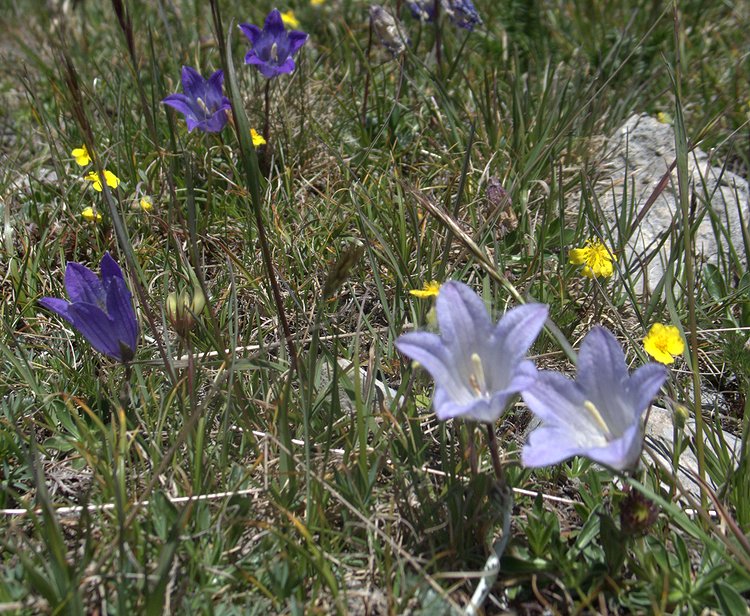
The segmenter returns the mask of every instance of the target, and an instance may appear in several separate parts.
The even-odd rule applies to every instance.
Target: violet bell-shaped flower
[[[644,435],[642,417],[666,379],[666,367],[652,363],[642,366],[630,376],[621,345],[609,331],[601,327],[595,327],[584,337],[579,354],[576,379],[573,381],[556,372],[540,371],[531,385],[522,392],[523,399],[533,413],[543,420],[541,426],[531,432],[528,443],[522,449],[522,463],[529,468],[556,464],[571,457],[580,455],[616,470],[632,469],[637,465],[642,448]]]
[[[38,301],[41,305],[67,320],[75,329],[79,331],[94,349],[122,363],[127,363],[134,357],[138,338],[138,326],[130,292],[127,286],[121,269],[107,251],[100,262],[101,278],[85,266],[74,262],[68,263],[65,274],[65,285],[70,301],[46,296]]]
[[[481,24],[482,21],[472,1],[473,0],[443,0],[442,6],[452,22],[458,27],[469,31],[473,30],[475,26]]]
[[[440,0],[440,8],[456,26],[472,32],[475,26],[483,22],[471,0]],[[423,22],[431,22],[435,19],[436,9],[436,0],[412,0],[407,0],[407,4],[414,18],[418,19]]]
[[[254,64],[266,78],[271,79],[283,73],[291,73],[295,67],[294,56],[306,41],[308,37],[306,33],[296,30],[286,31],[279,9],[274,9],[266,16],[263,29],[253,24],[244,23],[239,26],[244,35],[250,40],[252,47],[245,56],[245,64]]]
[[[455,417],[462,417],[482,422],[493,423],[503,414],[511,398],[530,385],[536,373],[533,363],[524,357],[542,329],[547,318],[548,308],[543,304],[527,304],[509,310],[497,324],[493,324],[481,298],[466,285],[455,281],[448,281],[441,286],[436,302],[437,319],[441,333],[415,332],[402,335],[395,343],[399,351],[417,361],[432,375],[436,385],[433,403],[438,418],[444,420]]]
[[[223,71],[218,69],[206,80],[193,67],[183,66],[181,78],[184,94],[176,93],[163,98],[162,103],[167,105],[184,114],[189,132],[196,128],[206,132],[213,133],[220,132],[228,121],[227,112],[231,107],[229,99],[222,95]]]
[[[411,12],[413,17],[423,22],[430,22],[434,19],[435,9],[435,0],[407,0],[407,5]]]

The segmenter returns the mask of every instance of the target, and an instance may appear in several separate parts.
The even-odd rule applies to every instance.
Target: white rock
[[[608,177],[597,188],[597,199],[611,228],[617,229],[616,215],[620,217],[635,204],[635,213],[640,212],[676,158],[674,128],[647,115],[632,115],[609,141],[607,159]],[[680,222],[676,167],[670,174],[667,185],[650,208],[639,225],[631,232],[625,243],[625,254],[619,256],[618,266],[637,280],[636,291],[654,288],[662,277],[668,262],[673,238],[668,232],[674,220]],[[706,153],[696,147],[689,155],[689,170],[691,189],[697,196],[697,214],[704,212],[708,203],[726,229],[735,247],[741,252],[743,245],[739,209],[747,225],[749,201],[748,183],[745,179],[716,165],[717,161],[710,161]],[[727,243],[724,239],[718,246],[708,211],[699,225],[695,238],[696,256],[700,259],[715,263],[719,252],[727,252]],[[665,233],[669,236],[664,244],[648,265],[644,265]]]

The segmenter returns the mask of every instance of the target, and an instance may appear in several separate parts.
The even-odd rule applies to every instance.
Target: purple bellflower
[[[94,349],[117,361],[125,363],[131,360],[134,356],[138,338],[138,326],[130,294],[120,267],[107,251],[100,263],[101,279],[87,267],[75,262],[68,263],[65,275],[65,286],[71,301],[49,297],[42,298],[39,304],[62,317],[81,333]]]
[[[407,0],[407,4],[414,18],[424,22],[429,22],[433,21],[435,12],[435,0]]]
[[[182,83],[184,94],[177,93],[167,96],[161,102],[184,114],[189,132],[196,128],[205,132],[216,133],[221,131],[226,124],[228,119],[226,111],[231,108],[229,99],[224,96],[222,91],[223,77],[223,70],[217,70],[206,80],[193,67],[183,66],[182,71]]]
[[[441,286],[436,302],[437,318],[441,335],[424,332],[402,334],[396,342],[398,350],[420,363],[434,378],[436,385],[433,403],[438,418],[444,420],[455,417],[462,417],[482,422],[493,423],[501,416],[511,398],[530,385],[537,374],[532,362],[523,358],[541,330],[547,318],[548,308],[542,304],[528,304],[509,310],[497,324],[493,324],[481,298],[467,286],[455,281],[449,281]]]
[[[244,63],[256,65],[261,73],[269,80],[283,73],[291,73],[296,66],[292,56],[299,50],[308,38],[306,33],[294,30],[286,31],[279,9],[273,9],[266,17],[263,29],[253,24],[240,23],[239,27],[252,44],[252,48],[247,52]]]
[[[481,24],[482,20],[473,4],[472,0],[438,0],[440,3],[441,8],[454,24],[459,27],[467,30],[472,31],[476,25]],[[434,20],[436,11],[436,0],[407,0],[407,4],[414,18],[418,19],[423,22],[431,22]]]
[[[473,4],[472,0],[443,0],[443,6],[445,11],[451,20],[456,26],[469,31],[473,30],[475,26],[482,23],[482,21],[476,9]]]
[[[595,327],[584,338],[579,354],[576,380],[572,381],[558,373],[541,370],[533,384],[522,392],[523,399],[535,415],[542,419],[542,425],[532,432],[522,452],[522,461],[525,466],[534,467],[552,465],[574,456],[581,455],[616,470],[632,469],[637,465],[643,445],[643,428],[641,417],[648,408],[667,377],[667,369],[663,366],[651,363],[641,367],[630,376],[621,346],[609,331],[601,327]]]

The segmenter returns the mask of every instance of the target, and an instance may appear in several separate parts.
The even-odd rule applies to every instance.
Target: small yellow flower
[[[98,212],[92,207],[88,206],[81,212],[81,216],[86,220],[91,222],[95,222],[97,223],[102,221],[102,215]]]
[[[674,357],[680,355],[684,352],[684,343],[678,328],[674,326],[655,323],[651,328],[643,340],[644,350],[657,361],[664,364],[670,364],[674,362]]]
[[[75,162],[80,166],[83,167],[87,165],[91,162],[91,159],[85,144],[80,147],[72,150],[71,155],[75,158]]]
[[[300,26],[300,22],[295,16],[293,10],[289,10],[281,13],[281,17],[284,25],[292,28],[296,28]]]
[[[84,179],[93,183],[93,188],[98,192],[102,192],[102,185],[98,174],[94,170],[85,176]],[[113,173],[108,170],[104,170],[104,174],[107,185],[112,188],[116,188],[120,183],[120,179]]]
[[[569,255],[571,264],[578,265],[584,265],[583,272],[584,276],[591,278],[596,276],[609,277],[613,274],[613,261],[616,261],[616,256],[600,241],[596,238],[587,240],[585,246],[582,248],[571,249]]]
[[[657,119],[660,123],[667,124],[672,124],[672,117],[669,113],[665,112],[658,112],[657,115]]]
[[[325,0],[310,0],[310,4],[313,6],[320,6],[324,4]]]
[[[143,211],[147,212],[153,209],[153,203],[151,197],[147,196],[142,196],[139,202],[140,207]]]
[[[425,282],[422,289],[414,289],[409,291],[410,294],[416,297],[421,298],[437,297],[441,285],[436,281]]]
[[[266,139],[253,128],[251,128],[251,135],[253,146],[256,148],[267,143]]]

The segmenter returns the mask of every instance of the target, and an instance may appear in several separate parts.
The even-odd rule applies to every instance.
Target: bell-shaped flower
[[[119,266],[107,251],[100,262],[101,278],[85,266],[74,262],[68,263],[65,275],[65,285],[70,301],[58,298],[46,297],[40,300],[41,305],[62,317],[81,333],[94,349],[118,361],[125,363],[134,358],[138,337],[138,325],[131,299],[131,295]]]
[[[524,357],[543,327],[547,317],[548,307],[542,304],[528,304],[509,310],[497,324],[493,324],[481,298],[467,286],[455,281],[448,281],[441,286],[436,302],[437,317],[440,333],[416,332],[402,335],[396,342],[398,350],[420,363],[433,377],[436,385],[433,403],[438,418],[442,420],[459,417],[490,423],[494,422],[502,415],[511,399],[532,383],[536,373],[533,363]]]
[[[213,133],[220,132],[228,121],[227,112],[231,107],[230,100],[223,95],[223,70],[217,70],[207,79],[203,78],[193,67],[183,66],[182,71],[182,83],[184,94],[176,93],[165,97],[161,102],[184,114],[189,132],[196,128],[206,132]]]
[[[482,23],[482,21],[472,1],[473,0],[443,0],[443,6],[450,19],[456,26],[469,31],[473,30],[475,26]]]
[[[305,32],[295,30],[287,31],[281,14],[278,9],[273,9],[267,16],[262,29],[254,24],[242,23],[239,27],[252,44],[252,48],[247,52],[244,63],[256,65],[261,73],[267,78],[271,79],[283,73],[291,73],[296,66],[293,57],[306,41],[308,36]]]
[[[637,465],[643,445],[643,427],[642,416],[649,407],[667,377],[666,367],[651,363],[640,367],[630,376],[621,346],[609,331],[601,327],[595,327],[584,337],[579,354],[576,380],[571,380],[556,372],[540,371],[536,379],[522,393],[523,399],[533,413],[542,420],[541,426],[532,432],[522,452],[522,461],[525,466],[534,467],[552,465],[574,456],[581,455],[616,470],[632,469]]]

